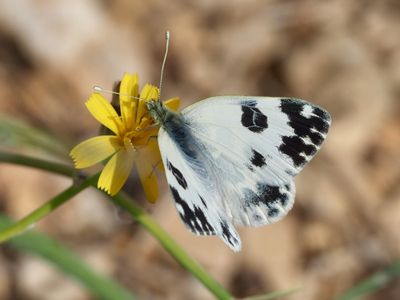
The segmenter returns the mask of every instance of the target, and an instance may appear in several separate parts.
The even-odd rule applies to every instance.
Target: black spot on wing
[[[291,136],[282,136],[282,144],[278,146],[279,151],[289,156],[296,167],[301,167],[315,154],[324,140],[330,125],[330,117],[329,113],[322,109],[309,103],[293,99],[282,99],[280,107],[282,112],[286,114],[289,120],[287,124],[293,129],[295,135]],[[304,115],[305,109],[312,112],[308,115]]]
[[[312,128],[317,131],[326,134],[329,128],[331,118],[328,112],[319,107],[306,102],[300,100],[290,99],[281,99],[281,111],[287,115],[289,119],[289,124],[294,130],[296,134],[303,137],[308,136],[312,133]],[[306,106],[311,106],[313,114],[307,117],[302,114],[303,110]]]
[[[262,113],[256,106],[257,101],[244,101],[241,105],[242,112],[241,121],[242,125],[247,128],[251,131],[256,133],[260,133],[265,130],[268,126],[268,120],[267,116]]]
[[[252,156],[250,161],[253,166],[260,167],[260,168],[266,165],[266,160],[264,156],[256,150],[252,149]]]
[[[181,171],[174,166],[168,159],[167,162],[167,166],[168,168],[176,179],[179,184],[182,188],[187,189],[187,183]]]
[[[293,177],[297,175],[296,174],[293,170],[289,169],[286,169],[285,172],[286,174]]]
[[[282,207],[286,207],[289,202],[290,190],[290,186],[287,184],[282,187],[278,186],[274,186],[263,183],[258,183],[256,187],[256,191],[254,191],[247,189],[244,194],[244,200],[245,206],[250,207],[254,205],[259,207],[261,203],[265,205],[269,208],[272,208],[278,202]]]
[[[273,207],[269,209],[268,212],[268,217],[269,217],[273,218],[278,216],[280,212],[279,209],[275,208],[277,207]]]
[[[201,201],[205,208],[206,207],[207,209],[207,205],[203,198],[199,195],[199,197]]]
[[[259,184],[258,187],[259,194],[261,199],[262,199],[262,202],[268,205],[268,204],[278,202],[282,205],[286,204],[287,203],[289,199],[289,195],[286,193],[280,191],[280,187],[278,186],[273,186],[265,184]]]
[[[229,243],[233,248],[236,248],[239,243],[239,240],[235,237],[234,233],[230,232],[228,224],[224,221],[221,221],[220,224],[222,231],[222,235],[223,239]]]
[[[183,221],[186,225],[188,227],[194,232],[198,234],[205,235],[215,235],[215,230],[209,222],[206,217],[204,213],[200,208],[195,205],[194,204],[192,209],[185,200],[186,199],[182,199],[177,189],[170,185],[170,189],[177,206],[179,206],[178,211]]]
[[[289,125],[293,128],[296,135],[302,137],[309,137],[312,143],[316,145],[319,145],[323,143],[324,137],[321,132],[316,131],[314,128],[314,130],[307,125],[298,121],[291,121],[290,120]],[[296,117],[292,119],[296,120]]]
[[[300,137],[296,136],[282,136],[282,143],[279,147],[279,150],[289,156],[292,160],[295,166],[298,167],[304,165],[307,161],[307,157],[303,155],[309,155],[307,156],[314,155],[318,149],[312,144],[306,144]]]
[[[328,112],[321,108],[317,106],[314,106],[313,109],[313,114],[314,114],[325,120],[329,122],[331,121],[331,118]]]
[[[256,223],[260,223],[264,221],[264,217],[256,211],[257,212],[253,212],[253,214],[251,215],[252,221],[253,219]]]
[[[286,214],[291,205],[295,192],[292,185],[288,183],[281,186],[275,186],[264,183],[257,183],[255,190],[245,189],[242,208],[251,220],[251,224],[265,224],[265,216],[268,222],[276,220]],[[263,215],[260,215],[262,211]]]
[[[288,205],[289,201],[289,196],[291,192],[294,192],[290,190],[292,189],[291,188],[289,184],[285,184],[283,188],[284,188],[284,191],[288,193],[288,196],[286,197],[281,197],[280,200],[279,200],[282,206],[285,207]]]

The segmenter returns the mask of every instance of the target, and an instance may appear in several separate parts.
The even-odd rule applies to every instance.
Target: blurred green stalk
[[[357,299],[364,295],[369,294],[378,290],[382,288],[395,279],[400,277],[400,260],[397,260],[385,268],[383,270],[379,271],[350,289],[343,294],[334,299],[337,300],[352,300]]]
[[[69,159],[68,151],[69,147],[49,133],[44,130],[32,127],[32,126],[25,122],[11,117],[6,116],[0,113],[0,137],[1,145],[5,147],[15,148],[26,147],[37,149],[64,159]]]
[[[57,267],[64,273],[69,275],[74,278],[91,292],[97,299],[112,300],[131,300],[135,299],[134,295],[121,286],[116,282],[107,277],[97,273],[78,256],[70,250],[57,241],[52,239],[45,235],[33,232],[27,232],[21,235],[12,237],[7,244],[16,249],[27,253],[37,255],[50,262]],[[11,225],[13,221],[4,215],[0,215],[0,230]]]
[[[50,162],[49,161],[17,154],[5,152],[0,152],[0,162],[4,162],[9,163],[36,168],[58,174],[66,176],[72,177],[76,174],[76,170],[70,166],[58,163]]]

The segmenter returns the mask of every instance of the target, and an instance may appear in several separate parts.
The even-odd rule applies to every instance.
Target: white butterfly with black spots
[[[318,151],[328,132],[331,121],[329,113],[321,107],[299,99],[237,96],[220,96],[206,99],[190,106],[178,113],[169,110],[159,101],[148,101],[148,111],[160,126],[158,141],[168,183],[179,214],[186,227],[198,235],[217,235],[234,251],[241,251],[241,241],[234,225],[260,226],[276,222],[284,217],[293,206],[295,195],[294,178]]]

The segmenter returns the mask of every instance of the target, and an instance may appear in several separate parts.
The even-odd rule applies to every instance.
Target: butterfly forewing
[[[278,161],[275,165],[268,167],[276,176],[281,179],[292,177],[297,174],[308,161],[315,155],[326,136],[331,122],[330,115],[324,109],[302,100],[290,98],[277,98],[261,97],[221,96],[206,99],[186,108],[182,113],[189,124],[195,131],[203,133],[211,140],[221,141],[228,148],[233,150],[242,144],[251,145],[251,149],[247,147],[247,155],[252,157],[253,149],[260,153],[265,153],[265,157]],[[239,153],[239,155],[243,158],[243,153]]]

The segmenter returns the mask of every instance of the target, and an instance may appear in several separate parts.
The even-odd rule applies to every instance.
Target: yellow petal
[[[180,98],[176,97],[172,98],[171,98],[163,102],[165,106],[166,106],[170,109],[176,111],[179,109],[180,103]]]
[[[158,98],[159,92],[158,88],[152,85],[148,84],[146,84],[143,88],[140,94],[139,106],[138,106],[136,123],[139,124],[142,117],[147,111],[146,102],[150,100],[157,100]]]
[[[148,143],[152,140],[156,140],[157,138],[158,133],[159,129],[158,127],[148,126],[150,127],[145,127],[139,136],[135,137],[134,142],[135,146],[141,150],[147,147]]]
[[[125,126],[126,130],[128,131],[134,127],[135,120],[136,114],[136,110],[138,99],[133,97],[139,97],[138,91],[139,85],[138,75],[136,74],[132,75],[127,73],[125,73],[120,86],[120,101],[121,115],[123,119]]]
[[[127,151],[124,149],[119,150],[107,163],[100,175],[97,186],[111,195],[118,193],[128,178],[131,171],[135,155],[135,151]]]
[[[88,109],[93,116],[103,125],[108,128],[116,134],[118,135],[122,127],[122,123],[117,113],[110,103],[101,95],[97,93],[93,93],[89,99],[85,104]]]
[[[147,200],[152,203],[155,203],[158,197],[158,192],[157,177],[155,171],[159,164],[163,165],[162,164],[160,153],[158,147],[156,140],[151,140],[146,148],[140,151],[138,156],[135,161],[139,177],[141,181]]]
[[[153,145],[153,143],[149,144],[149,146],[154,154],[153,162],[157,165],[158,170],[162,171],[160,172],[165,172],[164,165],[162,161],[161,154],[159,148],[159,146],[157,141],[156,139]]]
[[[88,167],[100,162],[105,159],[109,157],[120,149],[122,146],[118,137],[111,135],[113,136],[99,136],[91,138],[82,142],[76,146],[71,150],[70,155],[74,161],[75,167],[79,169]]]
[[[149,116],[151,115],[146,115],[142,117],[140,122],[141,123],[137,124],[143,130],[151,130],[153,129],[149,126],[153,123],[153,119]],[[158,128],[153,128],[156,129]]]
[[[142,151],[150,151],[149,158],[150,156],[149,161],[150,159],[152,165],[156,165],[159,170],[163,172],[164,172],[164,167],[162,161],[160,152],[157,140],[159,129],[158,127],[151,127],[153,128],[148,127],[146,134],[139,138],[135,140],[135,145],[141,146]]]

